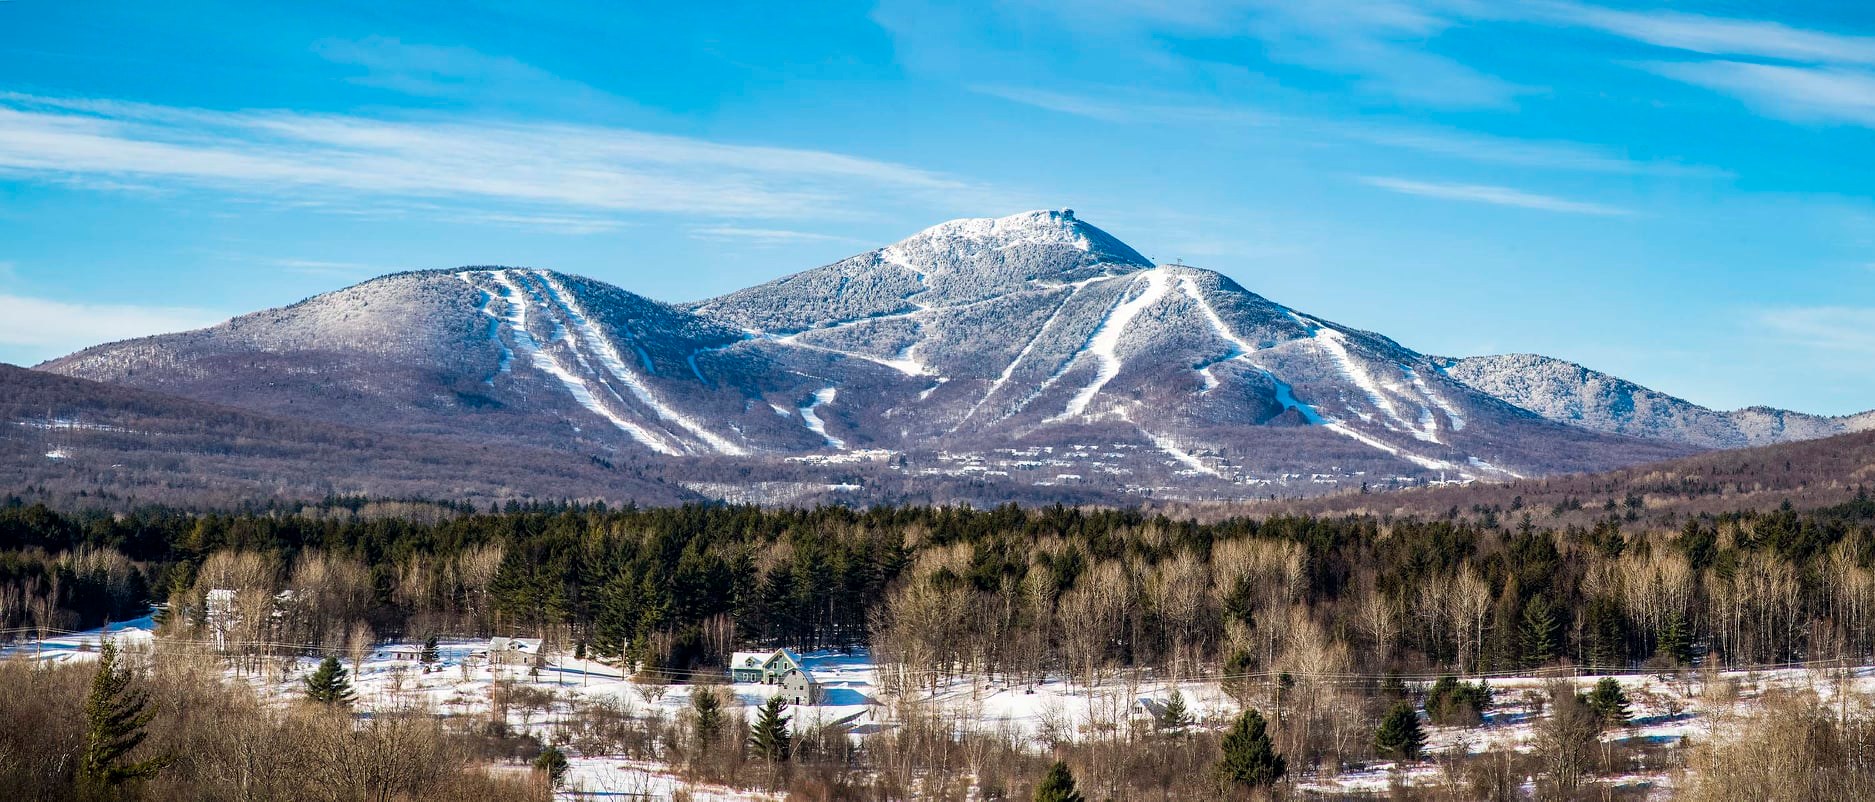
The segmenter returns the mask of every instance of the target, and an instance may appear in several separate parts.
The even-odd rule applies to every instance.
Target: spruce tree
[[[1393,707],[1384,718],[1376,733],[1375,746],[1381,754],[1403,760],[1416,760],[1420,757],[1425,740],[1415,708],[1408,702],[1400,702]]]
[[[419,657],[421,663],[426,666],[430,666],[440,662],[440,652],[438,644],[438,639],[434,636],[430,636],[425,642]]]
[[[131,781],[152,776],[168,762],[159,757],[137,762],[125,762],[124,757],[144,741],[148,734],[143,730],[155,714],[150,707],[147,690],[132,687],[132,677],[127,670],[120,670],[117,664],[118,651],[114,644],[106,640],[101,647],[99,662],[85,706],[86,726],[85,746],[79,769],[81,782],[97,791],[112,795],[109,791]]]
[[[1519,633],[1523,649],[1522,662],[1526,668],[1540,667],[1551,661],[1556,655],[1560,627],[1554,607],[1546,595],[1538,594],[1524,607]]]
[[[770,698],[760,711],[757,719],[751,726],[749,745],[758,756],[773,762],[787,761],[791,752],[791,737],[787,728],[790,717],[782,715],[785,700],[777,696]]]
[[[1160,727],[1171,730],[1177,730],[1192,724],[1190,715],[1180,689],[1173,688],[1160,716]]]
[[[1063,762],[1057,761],[1051,767],[1048,773],[1037,787],[1034,794],[1034,802],[1084,802],[1085,797],[1078,792],[1074,779],[1067,765]]]
[[[721,699],[715,688],[703,686],[695,689],[691,697],[691,704],[693,712],[693,734],[702,751],[707,751],[719,736],[722,725]]]
[[[564,751],[556,746],[547,746],[535,760],[533,765],[536,770],[544,773],[547,777],[550,787],[557,789],[564,784],[565,776],[569,769],[569,763]]]
[[[1286,759],[1275,752],[1272,740],[1267,732],[1267,722],[1257,710],[1247,708],[1224,738],[1222,744],[1223,755],[1217,767],[1221,779],[1228,785],[1251,789],[1274,785],[1286,772]]]
[[[1620,684],[1613,677],[1604,677],[1597,684],[1586,700],[1588,705],[1607,726],[1621,726],[1626,724],[1631,716],[1629,702]]]
[[[1665,621],[1658,636],[1657,654],[1677,665],[1684,665],[1690,663],[1692,655],[1689,628],[1683,612],[1675,611]]]
[[[314,672],[305,679],[307,699],[323,704],[343,706],[348,705],[354,700],[355,696],[348,678],[348,673],[336,657],[328,656],[322,661]]]

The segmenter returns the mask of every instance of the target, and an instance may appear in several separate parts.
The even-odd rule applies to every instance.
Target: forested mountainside
[[[715,299],[670,306],[601,282],[546,270],[486,266],[400,273],[201,330],[97,346],[39,366],[43,370],[287,418],[492,446],[560,452],[566,461],[655,466],[668,480],[701,497],[765,503],[1117,503],[1243,500],[1598,470],[1684,455],[1713,442],[1670,427],[1612,427],[1596,416],[1560,416],[1531,391],[1482,380],[1475,364],[1427,356],[1379,334],[1321,319],[1258,295],[1219,273],[1182,265],[1159,265],[1067,210],[945,222],[895,244]],[[653,502],[624,485],[587,498]],[[1793,424],[1759,439],[1824,433]]]

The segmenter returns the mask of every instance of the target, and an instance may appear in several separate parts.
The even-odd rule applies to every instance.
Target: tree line
[[[184,627],[218,626],[230,641],[338,648],[362,632],[375,638],[502,634],[544,637],[568,648],[674,670],[714,665],[734,647],[761,645],[811,649],[871,646],[909,679],[964,672],[1029,677],[1052,673],[1097,678],[1101,672],[1140,666],[1168,667],[1183,675],[1333,674],[1361,653],[1363,666],[1412,673],[1513,672],[1564,664],[1602,668],[1709,663],[1743,665],[1867,655],[1875,644],[1875,503],[1864,496],[1851,503],[1802,513],[1789,507],[1691,518],[1674,530],[1632,523],[1613,513],[1590,526],[1540,527],[1526,514],[1514,520],[1278,516],[1198,522],[1123,510],[923,507],[767,509],[700,505],[654,509],[537,505],[487,513],[443,506],[425,515],[363,515],[355,508],[215,514],[162,510],[125,514],[64,513],[15,501],[0,506],[0,629],[70,630],[141,615],[154,602]]]

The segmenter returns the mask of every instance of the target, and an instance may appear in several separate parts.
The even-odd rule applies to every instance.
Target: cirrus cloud
[[[199,187],[292,203],[403,200],[471,203],[520,220],[528,215],[563,221],[570,215],[541,214],[541,209],[592,214],[643,213],[763,219],[851,218],[865,197],[890,197],[944,208],[990,202],[995,193],[969,182],[916,167],[818,150],[724,143],[603,126],[448,118],[409,120],[271,110],[219,111],[100,100],[52,98],[0,92],[0,175],[62,181],[86,178],[164,186]]]

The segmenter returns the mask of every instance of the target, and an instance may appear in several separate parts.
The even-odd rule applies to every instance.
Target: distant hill
[[[1875,411],[1840,417],[1821,416],[1764,407],[1719,412],[1565,360],[1531,354],[1513,354],[1439,360],[1447,375],[1478,390],[1558,422],[1607,433],[1677,442],[1706,448],[1723,449],[1814,439],[1838,434],[1875,429]]]
[[[1229,507],[1230,512],[1336,514],[1433,517],[1454,511],[1475,517],[1480,509],[1490,510],[1506,525],[1513,525],[1527,512],[1541,525],[1584,523],[1611,515],[1624,519],[1634,517],[1657,523],[1691,515],[1773,509],[1788,501],[1798,509],[1816,509],[1850,502],[1865,494],[1875,495],[1875,430],[1815,440],[1708,453],[1604,472],[1412,490],[1386,494],[1346,494],[1293,501]],[[1216,508],[1208,514],[1227,514]]]
[[[635,465],[597,462],[586,455],[500,445],[480,446],[431,437],[393,434],[302,419],[280,417],[0,364],[0,493],[23,493],[64,506],[122,507],[155,503],[229,507],[272,501],[316,500],[333,494],[488,503],[511,498],[632,500],[642,504],[673,504],[699,497],[644,475]]]

